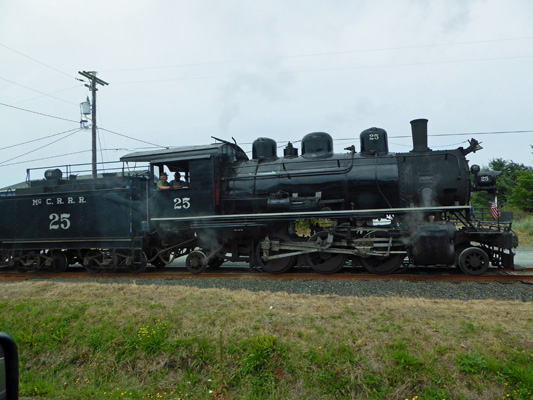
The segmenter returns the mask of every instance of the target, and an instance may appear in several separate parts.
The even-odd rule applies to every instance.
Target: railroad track
[[[134,279],[138,280],[195,278],[200,279],[227,278],[248,278],[252,277],[262,279],[292,279],[307,280],[312,279],[363,280],[401,280],[414,282],[421,281],[450,281],[511,282],[516,281],[533,282],[533,267],[519,271],[514,271],[503,269],[491,269],[487,274],[480,276],[470,276],[459,273],[454,270],[444,270],[432,268],[425,269],[419,268],[413,271],[407,270],[398,274],[386,275],[375,275],[351,270],[347,272],[329,275],[322,275],[304,270],[300,272],[287,273],[280,275],[261,273],[244,268],[223,268],[225,272],[205,272],[201,274],[191,274],[185,268],[171,267],[164,271],[150,269],[143,273],[139,274],[116,272],[110,272],[91,274],[79,268],[63,273],[0,271],[0,282],[20,281],[38,279],[92,279],[96,280],[117,279]]]

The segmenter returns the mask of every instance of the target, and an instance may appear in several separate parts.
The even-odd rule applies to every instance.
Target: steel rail
[[[0,273],[0,282],[23,281],[28,280],[61,278],[102,280],[111,279],[133,279],[140,280],[163,279],[184,279],[197,278],[202,279],[231,278],[235,279],[244,278],[253,278],[274,280],[279,279],[296,280],[300,279],[327,280],[401,280],[414,282],[423,281],[446,281],[459,282],[463,281],[492,282],[533,282],[533,268],[526,269],[518,272],[502,269],[497,270],[487,275],[475,276],[460,274],[446,275],[436,274],[440,271],[433,271],[435,274],[424,272],[410,273],[406,272],[388,275],[378,275],[360,272],[349,272],[326,275],[310,272],[288,273],[278,275],[256,272],[205,272],[201,274],[194,274],[187,272],[184,267],[182,272],[161,272],[157,271],[140,273],[141,274],[114,272],[103,272],[99,273],[77,272],[52,273],[48,272],[8,272]]]

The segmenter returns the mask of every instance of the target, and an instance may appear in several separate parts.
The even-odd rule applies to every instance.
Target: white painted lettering
[[[64,204],[62,198],[57,198],[57,204]]]
[[[53,203],[52,204],[52,199],[48,198],[46,200],[46,204],[48,205],[52,205]]]
[[[83,204],[87,202],[83,199],[85,198],[80,196],[79,199],[78,203],[81,204]]]
[[[68,204],[75,204],[74,199],[72,197],[68,197]]]
[[[39,205],[43,204],[42,203],[41,199],[33,199],[33,204],[34,206]]]

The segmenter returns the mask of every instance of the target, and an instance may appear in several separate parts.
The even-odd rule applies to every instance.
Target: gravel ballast
[[[256,277],[198,278],[175,278],[133,279],[129,278],[96,280],[102,284],[172,285],[179,285],[204,289],[248,290],[254,292],[266,291],[273,292],[286,292],[292,294],[323,295],[330,295],[364,297],[401,297],[435,299],[478,300],[488,299],[533,302],[533,284],[529,282],[459,282],[433,281],[413,282],[398,280],[381,280],[311,279],[274,279],[258,276]],[[76,279],[71,282],[96,281],[93,279]],[[64,282],[70,280],[60,279]]]

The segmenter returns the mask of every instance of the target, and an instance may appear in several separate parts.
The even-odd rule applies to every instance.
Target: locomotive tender
[[[386,130],[376,128],[367,129],[360,134],[360,153],[351,145],[344,154],[334,154],[331,135],[321,132],[309,133],[301,141],[301,156],[290,142],[281,157],[277,156],[277,144],[272,139],[260,138],[253,143],[252,160],[237,144],[221,140],[212,145],[174,148],[157,151],[131,153],[122,157],[121,171],[105,173],[95,179],[75,175],[70,167],[45,171],[45,180],[31,180],[28,172],[27,187],[6,192],[0,199],[0,263],[24,270],[64,271],[71,263],[79,262],[91,273],[114,269],[141,273],[149,263],[162,268],[178,257],[187,255],[186,264],[190,272],[198,273],[229,260],[246,262],[269,273],[285,273],[296,265],[307,266],[322,274],[340,272],[346,265],[361,266],[371,273],[389,274],[409,265],[454,265],[471,275],[483,274],[490,265],[514,269],[514,249],[518,244],[509,222],[484,225],[472,218],[469,202],[472,190],[494,190],[495,174],[481,172],[477,165],[469,169],[466,155],[481,148],[473,138],[468,148],[435,151],[427,148],[427,119],[412,120],[413,150],[405,153],[389,153]],[[154,182],[164,170],[181,172],[188,184],[176,189],[158,191]]]

